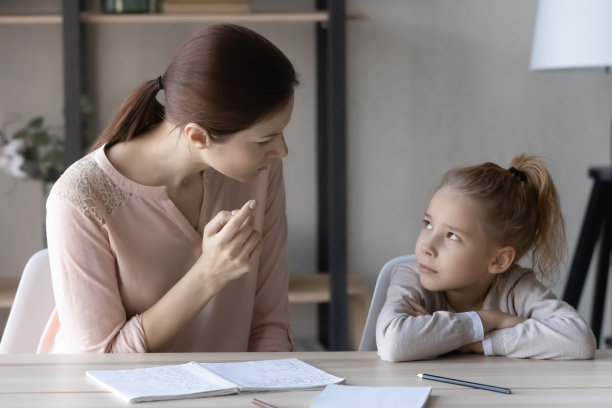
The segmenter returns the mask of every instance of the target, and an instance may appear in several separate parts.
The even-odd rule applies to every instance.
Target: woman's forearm
[[[149,352],[163,351],[165,347],[204,307],[223,287],[224,283],[212,279],[204,280],[204,276],[199,269],[197,262],[171,289],[150,308],[142,314],[141,319],[147,342],[147,348]]]

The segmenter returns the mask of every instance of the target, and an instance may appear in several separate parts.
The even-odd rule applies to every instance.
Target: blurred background
[[[529,65],[537,6],[537,0],[369,0],[346,0],[347,11],[366,14],[367,20],[347,20],[347,108],[348,270],[372,290],[380,267],[392,257],[412,253],[429,197],[445,171],[454,166],[492,161],[506,167],[514,155],[526,153],[543,157],[556,181],[567,223],[568,255],[552,290],[561,297],[592,184],[586,170],[593,165],[610,165],[610,122],[612,111],[612,77],[601,69],[540,72],[530,71]],[[301,87],[297,90],[293,118],[285,134],[290,152],[285,162],[289,233],[288,252],[291,273],[313,273],[316,269],[317,210],[316,183],[316,116],[315,23],[244,23],[269,39],[288,55],[300,75]],[[203,27],[204,23],[112,24],[90,23],[85,26],[86,81],[92,110],[91,132],[96,136],[128,93],[142,82],[159,76],[182,41]],[[60,133],[63,123],[63,74],[61,22],[30,24],[0,24],[0,124],[9,135],[38,115]],[[40,180],[20,179],[0,171],[0,278],[18,278],[29,256],[44,246],[44,189]],[[316,305],[291,305],[293,333],[299,344],[316,343]],[[61,13],[61,0],[1,0],[0,14],[25,13],[44,14]],[[314,10],[313,0],[251,0],[253,11]],[[583,297],[578,311],[588,320],[590,316],[589,293]],[[604,323],[603,336],[610,336],[610,323]],[[587,289],[592,291],[592,279],[587,279]],[[99,2],[89,2],[88,6],[99,7]]]

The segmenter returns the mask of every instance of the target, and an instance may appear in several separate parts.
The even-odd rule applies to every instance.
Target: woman
[[[215,25],[201,31],[183,45],[162,75],[145,83],[128,97],[92,148],[91,153],[71,166],[54,186],[47,203],[47,231],[56,307],[42,336],[38,352],[92,352],[291,351],[287,294],[288,278],[285,253],[287,232],[281,158],[288,153],[283,133],[293,110],[293,91],[298,82],[292,65],[280,50],[263,37],[246,28],[233,25]],[[165,96],[164,107],[155,98],[162,88]]]

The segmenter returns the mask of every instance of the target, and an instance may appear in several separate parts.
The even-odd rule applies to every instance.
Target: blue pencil
[[[460,380],[443,377],[434,375],[426,374],[420,373],[422,374],[417,374],[417,376],[424,379],[464,386],[507,394],[511,394],[511,390],[508,388],[494,386],[477,383]]]

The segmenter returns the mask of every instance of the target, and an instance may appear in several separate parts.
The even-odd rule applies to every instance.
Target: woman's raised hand
[[[202,254],[198,260],[182,279],[177,282],[160,300],[142,314],[143,329],[146,334],[148,351],[163,351],[188,322],[192,320],[212,298],[230,281],[244,275],[254,264],[259,257],[262,245],[260,233],[254,228],[254,218],[252,213],[258,203],[254,199],[246,203],[240,210],[219,212],[204,228]]]
[[[203,272],[210,283],[215,283],[222,287],[230,281],[239,278],[252,268],[260,253],[262,245],[261,240],[261,235],[254,227],[253,211],[257,205],[257,200],[250,200],[244,204],[241,209],[232,211],[220,211],[204,228],[202,248],[202,254],[198,262],[198,268]]]

